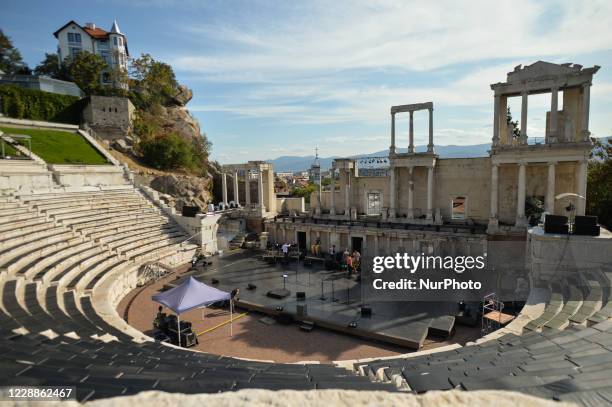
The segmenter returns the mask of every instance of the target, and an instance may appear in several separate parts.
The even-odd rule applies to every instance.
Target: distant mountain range
[[[458,146],[459,145],[436,146],[435,149],[440,158],[462,158],[485,157],[489,155],[490,143],[481,144]],[[316,156],[282,156],[268,161],[272,163],[276,172],[297,172],[309,169]],[[339,158],[337,155],[331,157],[319,158],[322,170],[327,170],[331,168],[332,163],[335,158]],[[388,156],[388,150],[382,150],[373,153],[350,157],[348,158],[363,157]],[[426,151],[426,146],[416,146],[416,152],[422,152]],[[599,138],[603,142],[612,139],[612,136]],[[407,148],[399,148],[398,152],[403,153],[407,152]]]
[[[435,147],[437,154],[442,158],[460,158],[483,157],[488,156],[488,151],[490,148],[490,142],[484,144],[468,145],[460,146],[456,145],[440,146]],[[267,161],[272,163],[276,172],[295,172],[308,170],[316,157],[315,156],[283,156],[273,159]],[[335,158],[340,158],[337,156],[319,158],[322,170],[327,170],[331,168],[332,163]],[[350,158],[361,157],[388,156],[388,150],[382,150],[373,153],[350,157]],[[424,152],[428,148],[425,146],[416,146],[416,152]],[[399,153],[407,152],[407,148],[398,148]]]

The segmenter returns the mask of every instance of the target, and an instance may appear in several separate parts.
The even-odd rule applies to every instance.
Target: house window
[[[113,42],[116,47],[118,45],[117,38],[118,37],[113,37]]]
[[[81,34],[79,33],[75,33],[69,32],[68,35],[68,42],[71,43],[76,43],[80,44],[81,42]]]
[[[102,75],[102,82],[105,83],[110,83],[110,74],[107,72],[103,72]],[[110,109],[109,107],[109,111],[110,113]]]
[[[102,58],[106,63],[106,64],[111,65],[111,57],[109,52],[107,51],[103,51],[99,53]]]
[[[379,192],[369,192],[367,195],[367,215],[380,215],[381,213],[381,197]]]
[[[466,219],[466,205],[467,201],[466,197],[459,196],[452,199],[452,214],[451,218],[454,220],[461,220]]]
[[[120,36],[118,40],[119,42],[119,46],[122,46],[123,44],[122,38]]]
[[[82,52],[82,49],[79,47],[71,47],[69,48],[70,52],[70,57],[74,59],[75,58]]]

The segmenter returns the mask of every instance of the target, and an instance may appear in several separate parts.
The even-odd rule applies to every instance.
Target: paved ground
[[[234,321],[232,337],[229,324],[201,335],[197,349],[207,352],[232,356],[282,362],[313,361],[327,361],[388,356],[410,352],[410,349],[361,339],[319,328],[307,333],[300,331],[297,325],[284,326],[279,324],[267,325],[259,321],[264,316],[254,311]],[[188,268],[183,267],[175,274],[144,288],[136,289],[119,303],[118,312],[134,327],[146,333],[152,329],[152,324],[158,305],[150,299],[164,284],[185,276]],[[229,320],[229,311],[224,309],[212,308],[203,310],[193,310],[181,315],[181,319],[192,321],[195,332],[200,333],[217,325]],[[451,342],[426,340],[424,350],[457,342],[464,343],[479,337],[479,328],[472,328],[459,327]],[[125,312],[129,304],[129,312]]]

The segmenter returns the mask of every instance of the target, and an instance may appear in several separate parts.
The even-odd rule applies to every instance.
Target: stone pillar
[[[584,216],[585,214],[587,187],[587,161],[583,160],[579,162],[577,185],[578,189],[577,194],[585,198],[585,199],[578,198],[577,201],[576,211],[576,215],[580,216]]]
[[[522,145],[527,143],[527,125],[528,103],[528,92],[524,90],[521,94],[522,98],[521,117],[521,127],[520,129],[521,141]]]
[[[517,201],[517,205],[516,226],[526,226],[525,211],[526,182],[526,163],[522,161],[519,162],[518,183]]]
[[[582,98],[582,129],[581,133],[584,141],[588,141],[590,136],[589,125],[590,96],[590,88],[591,84],[590,83],[586,84],[583,84],[582,89],[583,89]]]
[[[432,108],[430,109],[429,110],[429,141],[427,149],[427,151],[432,153],[434,152],[433,135],[433,108]]]
[[[315,209],[315,213],[316,215],[320,215],[322,212],[322,196],[321,198],[322,190],[321,181],[319,178],[319,184],[315,186],[317,186],[317,206]]]
[[[251,204],[250,195],[250,174],[251,174],[250,170],[245,170],[245,202],[247,207]]]
[[[234,200],[237,206],[239,206],[239,189],[238,172],[236,171],[234,171],[233,180],[233,184]]]
[[[550,214],[554,214],[555,200],[555,170],[556,162],[548,162],[548,173],[547,186],[545,200],[545,210]]]
[[[227,174],[228,173],[224,172],[222,174],[222,200],[224,205],[227,205],[228,203],[227,190]]]
[[[375,256],[379,254],[379,238],[377,234],[375,235],[374,236],[374,254]]]
[[[547,136],[551,136],[545,142],[557,142],[558,114],[558,87],[553,87],[551,91],[551,107],[549,133]]]
[[[495,94],[494,99],[494,115],[493,132],[493,136],[492,143],[493,147],[499,145],[500,135],[500,96]]]
[[[331,178],[331,185],[330,183],[331,192],[330,215],[334,215],[336,214],[335,207],[336,204],[335,199],[335,175],[332,171]]]
[[[350,217],[351,201],[350,203],[351,189],[351,184],[350,186],[351,180],[350,171],[349,169],[345,169],[346,180],[345,189],[345,215]]]
[[[390,200],[389,205],[389,218],[396,218],[396,178],[395,174],[396,170],[395,167],[390,167],[389,191]]]
[[[265,206],[263,201],[264,197],[263,184],[263,171],[259,168],[258,175],[257,183],[258,187],[258,199],[259,207],[261,208],[262,212],[265,212]]]
[[[427,190],[427,219],[432,219],[433,217],[433,194],[434,170],[433,166],[429,167],[428,167]]]
[[[498,164],[492,164],[491,171],[491,187],[490,210],[490,217],[489,224],[492,226],[497,226],[498,197],[499,179],[498,172],[499,168]]]
[[[410,219],[414,219],[414,182],[413,177],[414,171],[414,167],[410,166],[412,167],[408,167],[409,172],[408,183],[409,181],[408,196],[408,209],[407,218]]]
[[[396,142],[395,131],[395,113],[391,113],[391,140],[390,153],[393,154],[396,152],[396,145],[395,140]]]
[[[409,114],[409,144],[408,153],[413,153],[415,152],[414,143],[414,136],[413,115],[414,111],[410,111]]]

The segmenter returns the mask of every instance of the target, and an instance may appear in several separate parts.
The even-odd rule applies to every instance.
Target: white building
[[[57,53],[61,63],[68,57],[77,55],[82,52],[86,51],[95,54],[100,55],[112,69],[119,67],[127,71],[129,54],[126,35],[122,34],[116,21],[115,20],[109,32],[91,23],[86,23],[84,27],[72,20],[52,34],[58,39],[58,48]],[[110,83],[110,76],[107,74],[102,77],[102,83]]]

